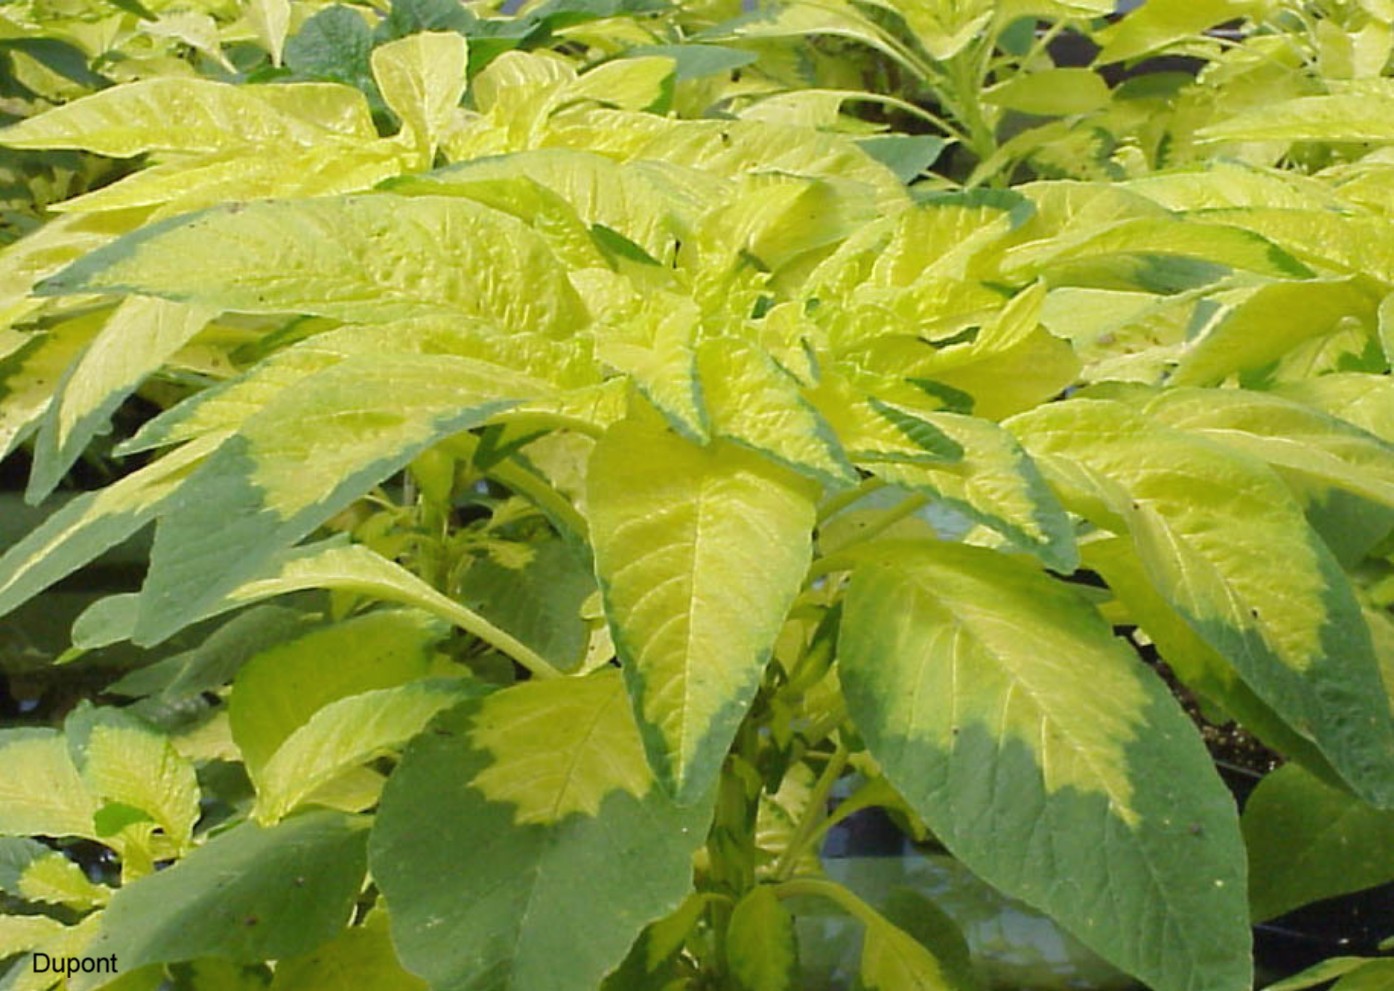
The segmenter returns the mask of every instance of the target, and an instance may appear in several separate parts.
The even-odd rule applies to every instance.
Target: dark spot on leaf
[[[258,917],[254,915],[249,915],[244,918],[243,922],[245,926],[250,927],[256,926],[260,921]]]

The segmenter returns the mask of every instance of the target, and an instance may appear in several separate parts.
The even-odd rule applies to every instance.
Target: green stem
[[[481,615],[454,601],[447,596],[433,590],[428,608],[462,629],[510,657],[538,678],[551,678],[564,677],[563,673],[544,658],[509,634],[495,626]]]
[[[582,540],[588,539],[588,524],[586,520],[570,501],[542,478],[511,459],[507,459],[490,467],[485,474],[530,500],[547,515],[563,525]]]
[[[873,477],[864,480],[856,487],[842,491],[826,500],[818,512],[816,521],[819,526],[866,496],[886,486],[886,482],[879,478]]]
[[[814,836],[818,834],[820,824],[827,815],[825,807],[832,789],[846,768],[850,755],[845,745],[839,742],[836,750],[824,768],[809,797],[808,804],[774,870],[774,877],[780,881],[787,880],[792,873],[800,857]]]
[[[819,897],[837,904],[853,917],[867,925],[881,924],[882,915],[844,886],[822,878],[802,877],[782,881],[774,886],[776,896],[781,899],[804,896]]]

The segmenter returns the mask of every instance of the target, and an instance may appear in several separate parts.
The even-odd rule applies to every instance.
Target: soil
[[[1261,777],[1280,766],[1285,761],[1282,756],[1267,747],[1249,732],[1234,722],[1216,724],[1206,718],[1195,695],[1177,679],[1171,668],[1148,647],[1142,651],[1147,661],[1165,681],[1197,728],[1217,764],[1239,769]]]

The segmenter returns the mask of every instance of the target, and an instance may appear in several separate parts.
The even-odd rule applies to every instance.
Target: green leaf
[[[1197,987],[1247,989],[1250,971],[1242,846],[1231,797],[1215,774],[1200,738],[1162,684],[1144,671],[1087,602],[1022,562],[985,549],[935,542],[872,545],[857,566],[845,602],[837,655],[850,714],[888,778],[953,854],[995,887],[1048,913],[1099,954],[1161,991]]]
[[[289,0],[251,0],[246,11],[246,17],[262,47],[270,54],[273,65],[279,67],[282,62],[282,56],[291,20],[291,8]]]
[[[984,102],[1025,113],[1042,116],[1062,116],[1087,113],[1107,106],[1111,98],[1109,87],[1100,75],[1088,68],[1054,68],[1035,72],[1023,73],[985,91],[982,97]]]
[[[0,835],[80,836],[94,838],[93,816],[99,803],[88,791],[71,759],[65,739],[53,729],[0,729],[0,760],[7,771],[0,779]]]
[[[17,915],[0,914],[0,959],[41,947],[51,938],[65,928],[63,924],[52,918],[40,915]]]
[[[505,326],[565,337],[588,321],[582,302],[541,238],[515,218],[464,199],[375,194],[282,202],[234,203],[152,224],[89,254],[39,287],[40,294],[57,295],[85,292],[138,292],[223,310],[252,313],[299,313],[373,323],[416,316],[485,317]]]
[[[716,776],[731,739],[757,688],[774,642],[810,563],[815,494],[809,484],[754,454],[722,441],[701,449],[652,424],[626,420],[610,429],[597,445],[590,461],[587,499],[596,564],[607,615],[651,763],[663,784],[685,801],[703,795]]]
[[[133,697],[158,696],[169,701],[184,700],[204,692],[220,690],[229,683],[248,660],[275,645],[295,638],[304,632],[312,616],[297,609],[268,605],[249,609],[223,624],[196,647],[134,670],[104,689],[104,693]]]
[[[47,518],[42,524],[0,556],[0,616],[12,611],[40,592],[123,541],[147,524],[166,498],[223,438],[212,434],[162,458],[96,492],[80,495]]]
[[[316,712],[333,702],[363,693],[398,686],[428,675],[434,646],[446,633],[428,614],[403,609],[372,612],[310,631],[252,656],[238,672],[229,701],[229,725],[252,780],[258,782],[267,763],[297,730],[306,725]],[[334,664],[326,666],[324,658],[334,658]]]
[[[174,865],[121,887],[102,917],[103,934],[90,951],[93,956],[115,952],[123,969],[213,956],[249,963],[286,958],[306,953],[333,938],[344,927],[363,882],[366,865],[366,822],[339,813],[319,811],[292,818],[268,829],[246,822],[217,835]]]
[[[284,393],[251,419],[181,486],[178,505],[162,519],[157,530],[135,635],[140,644],[158,643],[220,602],[226,595],[262,571],[275,556],[444,437],[479,424],[518,400],[548,394],[545,385],[501,368],[457,357],[383,355],[343,361]]]
[[[561,671],[574,671],[584,658],[590,634],[590,624],[582,618],[582,608],[595,590],[593,571],[564,540],[544,540],[530,545],[533,558],[520,570],[509,569],[486,557],[474,562],[465,573],[453,598],[517,638]]]
[[[714,177],[661,162],[649,161],[622,163],[592,152],[572,149],[546,148],[465,162],[403,181],[404,188],[418,188],[445,194],[458,185],[466,196],[473,184],[523,176],[555,194],[572,207],[582,223],[589,228],[599,226],[622,234],[654,259],[668,259],[702,210],[728,195],[727,184]]]
[[[1177,42],[1188,40],[1215,26],[1260,11],[1261,5],[1253,0],[1149,0],[1126,15],[1120,23],[1098,36],[1104,47],[1095,60],[1099,65],[1135,58],[1151,53]]]
[[[798,952],[793,918],[769,885],[758,885],[747,893],[736,905],[730,917],[726,946],[727,961],[732,974],[744,991],[790,991],[797,974]]]
[[[466,71],[468,63],[468,43],[464,37],[453,32],[422,32],[379,46],[371,54],[372,70],[384,100],[402,122],[403,131],[421,153],[423,163],[429,167],[442,134],[452,122],[466,88]]]
[[[708,416],[701,399],[696,362],[695,342],[701,319],[699,308],[689,298],[655,292],[613,322],[606,322],[597,328],[596,356],[604,363],[629,376],[641,392],[668,420],[673,427],[691,440],[705,442],[710,439]]]
[[[881,907],[881,913],[886,920],[911,936],[934,956],[943,985],[955,991],[982,991],[984,984],[975,967],[968,943],[956,922],[928,896],[916,889],[902,886],[892,890]],[[897,803],[903,806],[897,795]]]
[[[1102,576],[1119,602],[1128,610],[1128,618],[1146,633],[1178,678],[1191,690],[1222,709],[1271,748],[1339,781],[1339,777],[1315,746],[1274,712],[1241,678],[1233,666],[1197,632],[1150,581],[1132,541],[1125,536],[1090,540],[1082,546],[1084,566]]]
[[[7,455],[23,441],[47,410],[64,371],[100,329],[100,315],[86,315],[61,322],[51,329],[31,333],[21,346],[0,360],[0,457]]]
[[[146,297],[132,297],[121,302],[64,377],[54,396],[35,445],[35,458],[26,497],[35,504],[53,491],[96,434],[107,428],[111,414],[143,381],[203,328],[212,314],[199,308]]]
[[[1286,251],[1258,233],[1235,226],[1192,218],[1142,216],[1106,223],[1081,224],[1063,236],[1029,242],[1006,251],[1001,272],[1012,279],[1029,279],[1043,276],[1054,281],[1078,280],[1098,270],[1106,288],[1151,288],[1143,277],[1145,268],[1131,279],[1133,286],[1114,286],[1107,279],[1110,264],[1125,260],[1172,259],[1192,260],[1217,268],[1202,280],[1214,281],[1232,269],[1280,279],[1311,278],[1314,273]]]
[[[860,465],[875,465],[883,463],[924,464],[952,461],[962,457],[964,453],[961,446],[928,421],[921,412],[909,412],[868,395],[835,369],[826,369],[816,387],[805,391],[805,396],[832,427],[835,435],[847,449],[848,456]]]
[[[307,146],[333,137],[333,132],[290,114],[260,98],[263,87],[236,86],[195,78],[163,78],[143,80],[106,89],[27,119],[0,132],[0,144],[16,148],[79,149],[122,159],[151,151],[194,153],[291,144]]]
[[[1295,765],[1286,765],[1264,777],[1247,801],[1241,821],[1250,859],[1250,903],[1255,921],[1265,920],[1306,904],[1394,881],[1394,812],[1378,811],[1342,790],[1325,783]]]
[[[94,796],[137,809],[148,815],[180,850],[191,841],[194,824],[200,816],[200,791],[192,764],[178,753],[168,737],[123,710],[82,704],[68,716],[65,726],[69,749],[87,787]]]
[[[1037,462],[1079,474],[1061,494],[1067,504],[1111,530],[1127,528],[1152,584],[1186,622],[1233,666],[1252,690],[1299,734],[1311,740],[1356,792],[1381,807],[1394,803],[1394,733],[1369,634],[1349,582],[1324,542],[1307,526],[1300,507],[1274,472],[1252,456],[1155,424],[1118,402],[1075,399],[1027,413],[1008,424]],[[1078,486],[1095,486],[1092,496]]]
[[[533,680],[460,705],[441,716],[408,748],[384,793],[372,839],[372,871],[391,909],[395,941],[404,963],[441,991],[526,988],[530,991],[591,991],[621,960],[646,924],[673,911],[691,889],[691,855],[705,840],[711,804],[676,806],[653,782],[618,672],[607,670],[582,679]]]
[[[1394,110],[1394,95],[1386,91],[1363,91],[1331,95],[1305,96],[1265,103],[1260,107],[1236,114],[1200,129],[1197,133],[1198,140],[1247,142],[1272,141],[1357,142],[1394,143],[1394,126],[1389,116]]]
[[[1333,986],[1332,991],[1386,991],[1394,981],[1394,960],[1369,958],[1359,968],[1351,971],[1344,976]]]
[[[0,836],[0,892],[16,897],[20,895],[19,884],[21,876],[30,865],[54,852],[51,848],[28,837],[10,836]]]
[[[626,54],[588,70],[578,79],[566,87],[559,96],[564,101],[589,100],[628,111],[663,110],[666,103],[670,103],[675,72],[675,62],[670,58],[662,56]]]
[[[712,433],[764,453],[790,467],[823,482],[833,484],[855,483],[858,477],[829,426],[800,394],[798,382],[760,349],[731,337],[705,340],[697,351],[702,400],[707,408]]]
[[[1297,974],[1267,986],[1263,991],[1298,991],[1321,984],[1326,984],[1337,978],[1362,968],[1369,962],[1369,958],[1349,957],[1331,957],[1312,966]]]
[[[1288,473],[1348,492],[1386,506],[1394,506],[1394,446],[1356,427],[1307,406],[1266,393],[1226,389],[1168,389],[1147,405],[1145,413],[1157,422],[1206,437],[1218,443],[1247,452]]]
[[[436,713],[481,690],[480,686],[458,679],[435,679],[371,691],[334,701],[315,712],[305,724],[294,731],[260,770],[256,779],[258,797],[253,816],[264,823],[276,822],[307,799],[313,802],[316,790],[331,783],[343,773],[400,747],[422,730]]]
[[[156,220],[239,200],[323,196],[362,191],[398,174],[404,165],[402,147],[394,142],[366,140],[353,143],[326,143],[308,147],[280,145],[250,154],[241,149],[156,164],[142,169],[111,184],[54,205],[53,210],[67,214],[157,207]]]
[[[1170,383],[1189,386],[1218,384],[1232,374],[1259,370],[1306,342],[1332,333],[1351,321],[1372,327],[1378,299],[1351,279],[1268,283],[1242,295],[1186,345]]]
[[[1328,374],[1312,379],[1280,383],[1273,388],[1274,393],[1315,408],[1354,425],[1390,444],[1394,444],[1394,378],[1384,375],[1351,372]]]
[[[1020,549],[1038,556],[1046,566],[1063,574],[1072,573],[1079,564],[1072,523],[1033,462],[1006,430],[988,420],[935,411],[921,416],[962,448],[964,456],[957,461],[943,463],[886,461],[869,466],[876,476],[898,485],[931,494],[980,523],[1000,533]]]
[[[868,917],[861,951],[860,976],[866,991],[949,991],[956,986],[945,973],[941,964],[929,950],[902,929],[882,919]]]
[[[341,991],[349,986],[359,991],[428,991],[427,983],[402,969],[392,943],[386,912],[374,912],[363,925],[348,928],[337,938],[306,955],[278,962],[270,991]]]
[[[322,79],[371,92],[373,85],[370,62],[373,45],[372,33],[363,17],[352,8],[337,4],[319,11],[305,21],[298,30],[285,44],[284,64],[301,78]]]
[[[16,894],[28,901],[56,904],[83,911],[103,906],[108,902],[112,893],[110,889],[90,881],[79,866],[61,853],[50,852],[30,863],[19,876]]]
[[[948,144],[946,140],[934,135],[913,135],[890,134],[858,139],[856,143],[867,154],[890,169],[902,183],[911,183],[925,173],[940,157]]]
[[[522,663],[534,672],[556,674],[545,659],[479,614],[440,593],[401,566],[360,545],[348,545],[342,540],[330,539],[278,554],[260,575],[233,590],[207,610],[205,617],[280,595],[312,589],[345,591],[421,609],[451,622]],[[74,642],[84,646],[102,646],[132,637],[139,607],[138,594],[110,596],[95,603],[74,625]],[[83,644],[78,633],[90,631],[92,642]]]

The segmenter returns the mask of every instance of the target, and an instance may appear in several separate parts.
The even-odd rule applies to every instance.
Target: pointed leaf
[[[887,461],[869,466],[876,476],[903,487],[929,493],[982,524],[996,530],[1021,549],[1037,555],[1047,567],[1067,575],[1079,565],[1073,524],[1034,464],[1009,433],[988,420],[942,412],[922,413],[924,419],[963,448],[962,460],[937,464]]]
[[[1350,322],[1372,325],[1378,300],[1352,281],[1343,279],[1268,283],[1243,296],[1185,346],[1180,363],[1170,379],[1174,385],[1216,385],[1232,374],[1259,370],[1306,342],[1327,335]]]
[[[1342,790],[1327,784],[1295,765],[1287,765],[1266,776],[1246,801],[1242,822],[1250,863],[1250,902],[1255,921],[1263,921],[1309,903],[1394,881],[1394,812],[1376,810]]]
[[[1250,453],[1287,472],[1361,496],[1373,502],[1394,506],[1394,443],[1386,442],[1353,426],[1310,407],[1269,394],[1240,390],[1168,389],[1147,405],[1146,414],[1162,424],[1192,432]]]
[[[868,920],[863,941],[860,964],[861,983],[869,991],[950,991],[955,987],[940,962],[920,943],[901,929],[884,920]]]
[[[258,796],[253,816],[266,824],[277,821],[307,799],[313,803],[316,790],[328,784],[347,771],[398,748],[420,732],[436,713],[480,691],[480,687],[464,680],[435,679],[371,691],[334,701],[315,712],[305,724],[292,732],[260,770],[256,780]]]
[[[1248,988],[1250,968],[1242,848],[1233,804],[1194,728],[1160,682],[1144,671],[1094,610],[1073,592],[1017,560],[982,548],[927,542],[874,546],[856,569],[845,602],[837,656],[849,711],[888,778],[953,854],[997,889],[1044,910],[1102,956],[1162,991]]]
[[[442,133],[450,124],[465,91],[468,59],[468,43],[463,35],[453,32],[420,32],[380,46],[373,50],[371,58],[373,73],[385,102],[403,123],[403,128],[422,152],[424,162],[429,165]]]
[[[461,198],[375,194],[278,202],[236,203],[152,224],[94,252],[42,284],[38,292],[54,295],[88,292],[139,292],[223,310],[253,313],[302,313],[371,323],[415,316],[488,317],[507,327],[564,336],[588,322],[583,305],[541,238],[513,217]]]
[[[1389,116],[1394,110],[1394,95],[1386,91],[1366,91],[1328,95],[1310,96],[1267,102],[1262,107],[1235,114],[1201,129],[1196,136],[1201,141],[1234,141],[1249,142],[1272,141],[1357,142],[1394,143],[1394,127]]]
[[[23,441],[48,408],[65,370],[100,329],[100,316],[87,315],[64,321],[49,330],[31,333],[22,345],[0,360],[0,457],[7,455]]]
[[[157,531],[136,634],[139,643],[157,643],[195,619],[265,567],[271,559],[442,438],[476,425],[520,399],[547,394],[545,385],[497,367],[456,357],[383,355],[349,360],[318,374],[256,414],[183,485],[178,506],[162,520]]]
[[[777,635],[810,562],[815,493],[806,482],[751,453],[722,441],[700,449],[658,426],[630,421],[616,425],[597,444],[590,463],[587,497],[597,570],[614,642],[622,662],[649,758],[661,781],[684,800],[703,794],[714,779],[731,739],[758,686]]]
[[[1182,432],[1158,426],[1121,403],[1074,398],[1015,418],[1008,426],[1038,462],[1065,466],[1101,482],[1104,507],[1078,502],[1073,506],[1109,528],[1127,527],[1152,585],[1195,631],[1234,667],[1251,689],[1298,733],[1310,739],[1358,793],[1381,806],[1394,805],[1394,730],[1368,630],[1349,582],[1327,547],[1308,526],[1300,508],[1280,479],[1262,461]],[[1065,491],[1066,504],[1078,499],[1077,492]]]
[[[290,145],[280,145],[251,154],[238,150],[161,163],[140,170],[113,183],[54,205],[53,210],[64,214],[127,210],[140,207],[158,208],[152,219],[162,219],[238,200],[323,196],[362,191],[398,174],[403,167],[402,148],[393,142],[367,140],[354,143],[327,143],[306,148]]]
[[[366,822],[339,813],[320,811],[297,816],[269,829],[245,822],[217,835],[172,866],[120,888],[102,917],[102,935],[90,955],[116,954],[124,971],[152,963],[174,962],[212,956],[250,963],[304,954],[330,939],[344,927],[363,882],[366,864]]]
[[[169,454],[98,491],[81,495],[62,507],[0,557],[0,616],[9,612],[111,548],[119,544],[150,522],[165,499],[181,484],[197,464],[224,439],[224,435],[211,434]]]
[[[589,991],[622,960],[644,925],[674,910],[691,888],[691,855],[705,840],[711,805],[677,806],[654,784],[618,673],[609,669],[583,679],[529,680],[443,713],[408,749],[385,790],[372,840],[372,869],[391,909],[395,941],[405,964],[439,991],[526,989],[530,991]]]
[[[1096,266],[1128,256],[1193,259],[1218,268],[1205,282],[1211,282],[1231,269],[1259,274],[1278,279],[1310,278],[1313,272],[1273,242],[1255,232],[1237,226],[1171,217],[1137,217],[1108,224],[1078,225],[1078,233],[1028,243],[1005,252],[1002,273],[1016,279],[1044,276],[1049,278],[1084,262]]]
[[[262,87],[236,86],[195,78],[155,78],[109,88],[29,118],[0,132],[0,143],[15,148],[76,149],[123,158],[151,151],[210,152],[239,147],[273,146],[284,143],[308,145],[328,137],[330,133],[304,120],[289,116],[257,96]]]
[[[433,647],[446,633],[431,616],[412,610],[388,610],[372,612],[313,630],[255,655],[241,667],[233,686],[228,708],[231,732],[253,781],[258,783],[267,764],[289,738],[327,704],[365,692],[398,686],[428,674]],[[324,658],[333,658],[333,665],[327,665]]]
[[[760,451],[794,469],[831,484],[855,483],[857,476],[828,425],[800,395],[798,383],[762,351],[753,346],[729,337],[705,341],[697,351],[702,396],[715,434]]]
[[[247,9],[246,16],[263,48],[270,54],[273,65],[279,67],[282,61],[282,55],[291,20],[291,9],[289,0],[250,0]]]
[[[202,329],[212,314],[196,307],[145,297],[133,297],[121,302],[64,377],[54,397],[35,446],[35,461],[26,498],[35,503],[50,494],[96,434],[108,425],[111,414],[135,388]]]
[[[1101,64],[1136,58],[1177,42],[1187,40],[1217,25],[1257,12],[1260,5],[1249,0],[1149,0],[1134,9],[1119,23],[1103,35],[1106,43],[1096,59]]]

